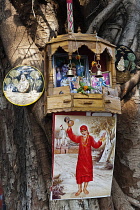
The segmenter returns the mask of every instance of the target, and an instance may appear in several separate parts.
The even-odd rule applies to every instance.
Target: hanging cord
[[[34,4],[35,0],[32,0],[32,12],[34,16],[35,18],[36,16],[34,10]]]
[[[97,51],[99,48],[98,48],[98,40],[99,40],[96,32],[96,34],[97,41],[96,41],[96,53],[95,53],[96,59],[97,59],[97,55],[98,54]],[[101,66],[99,62],[99,60],[97,60],[97,65],[96,66],[98,70],[100,68],[101,71]],[[99,67],[100,66],[100,67]]]
[[[71,58],[70,61],[68,65],[68,69],[69,67],[71,70],[72,67]]]
[[[81,57],[79,53],[78,48],[76,37],[72,34],[71,33],[72,37],[74,37],[76,45],[77,53],[79,57],[79,58],[78,61],[79,59],[80,69],[82,67],[80,57]],[[90,70],[86,71],[86,66],[85,68],[85,79],[86,77],[88,82],[90,85],[90,71],[88,71]],[[83,75],[83,77],[84,77],[84,76]]]
[[[99,62],[99,59],[98,62],[96,66],[98,72],[100,70],[101,72],[101,66]]]
[[[97,59],[97,50],[98,38],[97,34],[96,32],[96,37],[97,41],[96,44],[96,48],[95,59]]]
[[[81,68],[81,64],[80,55],[78,49],[77,41],[75,36],[72,34],[73,38],[74,37],[75,40],[77,55],[78,53],[79,59],[78,58],[80,66]]]

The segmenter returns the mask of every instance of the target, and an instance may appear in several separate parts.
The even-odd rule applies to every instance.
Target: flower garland
[[[84,83],[80,81],[79,82],[80,88],[77,89],[77,93],[81,93],[87,95],[89,94],[85,91],[91,91],[91,89],[96,89],[91,86],[88,86]]]

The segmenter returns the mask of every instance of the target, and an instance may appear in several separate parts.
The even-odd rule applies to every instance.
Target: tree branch
[[[100,209],[110,210],[114,210],[114,206],[112,201],[112,197],[109,197],[105,198],[100,198],[98,199],[99,203]]]
[[[123,0],[114,0],[112,3],[108,4],[108,5],[103,11],[99,13],[96,17],[91,23],[86,33],[91,34],[89,33],[93,33],[94,29],[96,29],[97,33],[100,27],[103,23],[105,21],[111,16],[114,11],[122,1]]]
[[[113,179],[112,192],[112,198],[114,205],[115,209],[120,210],[118,209],[125,210],[134,210],[134,209],[130,204],[128,200],[127,201],[126,197],[121,189],[115,179]]]
[[[137,200],[128,196],[126,196],[129,202],[134,206],[138,207],[140,210],[140,202]]]
[[[123,99],[125,95],[131,91],[140,81],[140,71],[137,71],[137,72],[131,79],[121,86],[121,93],[120,98]]]
[[[28,36],[27,30],[20,21],[18,17],[15,9],[11,4],[9,0],[5,0],[5,4],[1,2],[2,3],[3,11],[0,24],[0,36],[2,40],[5,52],[9,59],[12,66],[21,65],[25,65],[27,64],[32,66],[33,65],[37,68],[41,69],[42,67],[42,56],[39,51],[39,50],[29,35]]]
[[[133,45],[134,37],[136,36],[138,29],[138,27],[137,27],[139,23],[140,19],[140,15],[139,11],[140,7],[139,6],[135,1],[131,0],[124,0],[123,2],[127,12],[127,22],[125,26],[122,35],[121,33],[121,38],[119,42],[119,44],[120,44],[131,47],[132,43]]]

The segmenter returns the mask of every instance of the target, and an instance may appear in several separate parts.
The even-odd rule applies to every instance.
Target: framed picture
[[[103,86],[108,87],[112,86],[111,85],[110,72],[106,71],[108,72],[102,72],[102,76],[104,77],[96,77],[96,74],[92,74],[91,77],[91,86],[95,89],[91,91],[93,92],[91,93],[102,93],[102,88]]]
[[[40,98],[43,93],[44,89],[44,79],[42,74],[39,70],[32,66],[17,66],[9,71],[5,78],[3,82],[3,90],[4,94],[8,101],[14,104],[15,105],[22,106],[26,106],[31,104],[35,102]]]
[[[71,92],[75,92],[79,87],[79,77],[89,77],[88,57],[83,55],[79,57],[81,58],[79,59],[77,59],[77,55],[73,55],[72,58],[72,60],[69,60],[68,55],[69,54],[55,54],[53,58],[54,79],[54,86],[57,87],[66,86],[70,86],[70,88]],[[73,76],[69,76],[68,73],[69,67],[71,70],[71,72]]]
[[[111,192],[114,162],[115,151],[116,133],[116,115],[109,113],[101,113],[79,112],[71,112],[67,113],[66,112],[62,113],[53,113],[53,162],[51,200],[76,199],[90,198],[105,197],[110,196]]]

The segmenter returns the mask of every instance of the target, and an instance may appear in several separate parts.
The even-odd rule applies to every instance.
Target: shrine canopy
[[[68,52],[69,56],[70,55],[74,52],[78,50],[77,49],[84,45],[88,47],[92,52],[96,53],[96,55],[99,55],[103,53],[105,49],[107,50],[109,55],[113,58],[115,59],[115,52],[116,46],[112,44],[106,40],[99,37],[98,37],[96,33],[94,34],[84,34],[80,32],[76,33],[72,33],[70,32],[67,34],[60,35],[55,38],[52,38],[48,43],[47,41],[46,47],[45,47],[48,52],[48,55],[52,55],[56,52],[59,47],[62,47],[64,51]]]
[[[116,88],[116,77],[115,58],[116,46],[105,40],[97,36],[96,32],[93,34],[83,34],[79,29],[78,32],[74,34],[71,30],[67,34],[59,35],[48,42],[46,44],[44,52],[45,64],[44,74],[46,86],[45,89],[44,105],[45,103],[44,111],[45,115],[48,113],[66,111],[80,111],[103,112],[108,112],[120,114],[121,112],[121,106],[120,99],[118,96]],[[82,95],[83,91],[79,91],[81,82],[82,82],[85,86],[93,90],[86,90],[86,93]],[[95,66],[91,65],[95,62]],[[70,76],[69,71],[71,72],[71,76]]]

